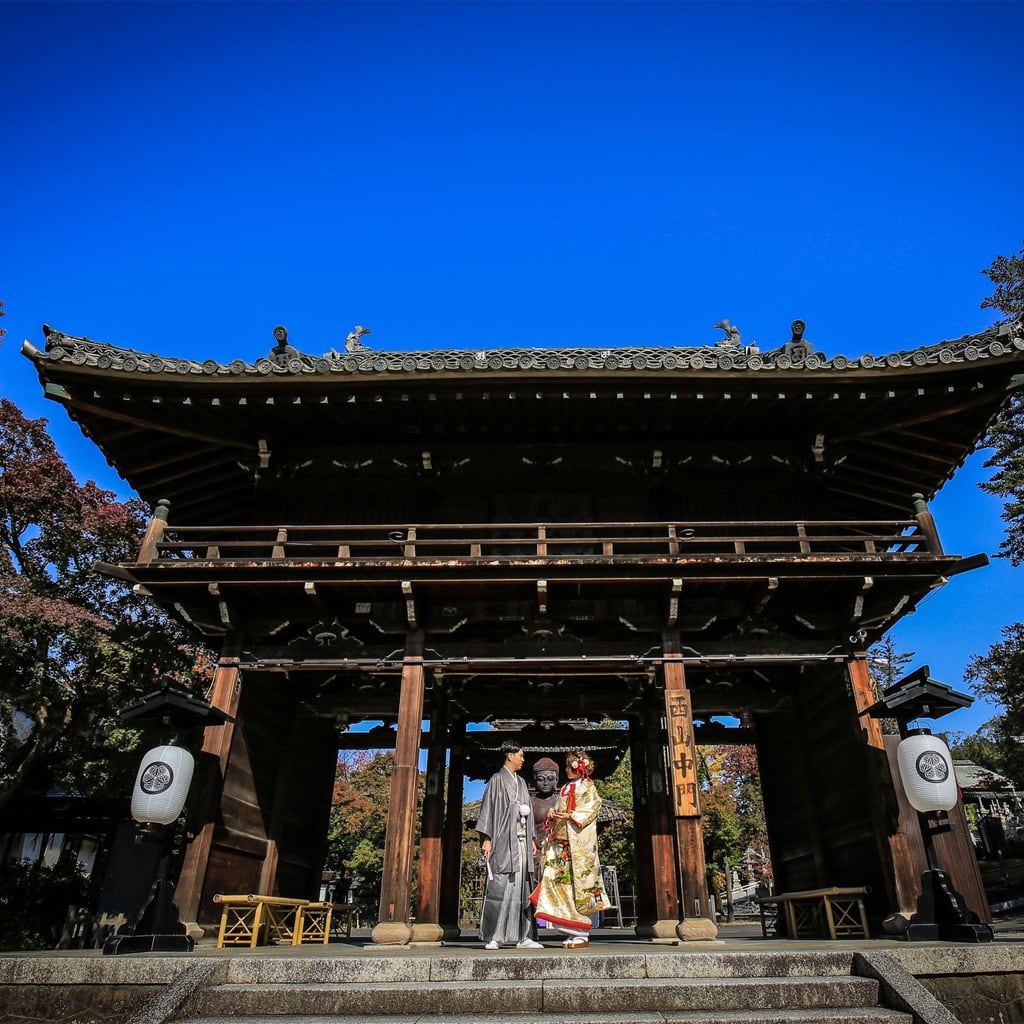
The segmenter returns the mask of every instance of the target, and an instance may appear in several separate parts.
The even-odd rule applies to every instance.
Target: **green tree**
[[[86,879],[75,865],[62,862],[52,866],[26,862],[5,864],[0,872],[0,950],[54,949],[59,941],[69,906],[91,907],[95,899],[97,886],[95,879]]]
[[[991,426],[985,445],[993,449],[993,454],[984,465],[995,470],[990,480],[980,485],[984,491],[1004,500],[1003,520],[1006,524],[1006,535],[998,555],[1010,558],[1015,566],[1024,561],[1024,435],[1024,401],[1017,391],[1007,406]],[[997,256],[989,268],[982,271],[996,287],[993,293],[982,301],[981,307],[997,309],[1007,321],[1024,320],[1024,244],[1021,251],[1012,257]]]
[[[993,294],[983,299],[979,308],[989,308],[998,310],[1008,320],[1024,317],[1024,242],[1020,251],[1015,255],[1008,257],[999,254],[989,267],[981,271],[996,286]]]
[[[916,652],[912,651],[906,652],[900,651],[892,634],[888,634],[869,649],[867,663],[873,691],[876,700],[880,699],[883,692],[896,684],[902,679],[915,656]],[[884,733],[895,734],[899,731],[897,719],[893,718],[884,718],[879,721]]]
[[[971,759],[984,766],[1005,775],[1019,785],[1024,784],[1024,623],[1017,622],[1003,627],[1001,640],[991,646],[987,654],[974,656],[967,665],[965,676],[975,694],[1003,708],[1003,713],[990,720],[977,735],[983,742],[973,743]]]
[[[634,890],[636,885],[636,860],[632,770],[630,754],[628,750],[613,773],[605,780],[596,780],[596,786],[602,799],[614,803],[622,816],[601,829],[599,840],[599,853],[602,864],[615,866],[620,893],[627,893]]]
[[[338,873],[337,891],[343,892],[352,884],[356,893],[355,902],[364,915],[376,915],[378,908],[392,776],[394,771],[394,753],[389,750],[345,752],[338,759],[328,834],[327,869]],[[419,779],[419,798],[422,805],[425,777],[421,771]],[[415,881],[417,867],[414,861],[413,876]],[[418,835],[415,842],[418,849]]]
[[[951,732],[943,735],[955,759],[969,761],[976,765],[1009,779],[1016,788],[1021,788],[1024,778],[1024,736],[1012,732],[1013,727],[1007,716],[1001,715],[984,724],[976,733]]]
[[[726,891],[726,915],[732,920],[731,881],[738,870],[742,881],[768,881],[771,876],[766,825],[756,750],[752,745],[715,745],[698,747],[698,768],[701,785],[702,830],[710,885],[713,892]],[[747,860],[748,851],[753,859]]]
[[[135,769],[139,733],[119,727],[115,712],[169,679],[195,689],[205,681],[205,661],[183,633],[150,602],[122,583],[93,571],[95,561],[116,562],[133,558],[146,522],[146,508],[137,500],[123,502],[91,481],[79,485],[46,431],[45,419],[28,419],[9,399],[0,399],[0,780],[0,808],[15,796],[43,792],[55,785],[70,793],[98,796],[128,794]]]
[[[899,682],[906,673],[916,654],[914,651],[905,652],[900,650],[892,633],[886,635],[868,650],[868,669],[877,698],[885,690]]]
[[[1022,737],[1024,733],[1024,624],[1017,622],[1003,628],[1002,639],[991,647],[987,654],[976,656],[970,661],[965,675],[976,695],[990,699],[1005,708],[1005,714],[989,723],[991,734],[1004,737],[1007,774],[1019,782],[1021,778]],[[984,465],[994,471],[990,480],[981,484],[983,490],[1002,499],[1004,504],[1002,517],[1007,529],[998,554],[1019,566],[1024,560],[1024,402],[1018,390],[992,425],[985,443],[994,452]],[[1019,253],[1009,257],[999,255],[983,272],[995,286],[994,293],[984,299],[980,306],[997,310],[1009,321],[1024,321],[1024,249],[1023,245]]]

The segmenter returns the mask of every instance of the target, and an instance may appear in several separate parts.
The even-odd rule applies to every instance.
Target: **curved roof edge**
[[[828,359],[801,339],[763,353],[754,347],[722,343],[712,346],[676,347],[572,348],[510,348],[483,350],[376,351],[371,349],[340,353],[333,350],[317,358],[283,343],[251,364],[239,358],[225,364],[209,359],[203,362],[138,352],[62,333],[44,325],[45,350],[25,341],[21,351],[38,364],[54,362],[129,373],[220,375],[236,377],[278,375],[351,375],[455,371],[492,373],[503,370],[578,371],[666,371],[879,370],[970,362],[1024,352],[1024,320],[994,325],[981,333],[914,349],[897,351],[883,356],[862,355],[853,359],[840,354]]]

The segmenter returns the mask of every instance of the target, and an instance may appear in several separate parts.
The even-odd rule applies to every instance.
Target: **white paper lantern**
[[[950,751],[942,740],[925,730],[902,739],[897,750],[899,771],[908,800],[918,812],[949,810],[955,806],[958,798],[958,790]]]
[[[132,816],[139,822],[170,824],[178,818],[184,805],[192,780],[194,769],[194,758],[188,750],[179,746],[165,745],[150,749],[143,757],[136,779],[132,797],[131,810]]]

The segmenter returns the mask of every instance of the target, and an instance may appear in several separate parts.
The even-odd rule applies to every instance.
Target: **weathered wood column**
[[[422,810],[419,867],[415,917],[412,939],[419,943],[439,943],[444,934],[440,922],[440,898],[442,863],[442,839],[445,791],[445,758],[447,739],[447,709],[445,697],[441,695],[434,707],[429,731],[424,800]]]
[[[337,772],[337,733],[333,721],[303,714],[300,704],[280,708],[278,721],[283,734],[288,714],[292,717],[286,740],[279,748],[280,754],[276,761],[272,805],[264,810],[267,838],[258,891],[264,894],[313,899],[319,898],[326,852],[332,796]]]
[[[148,564],[157,559],[158,555],[158,545],[163,539],[164,532],[167,526],[170,506],[170,502],[166,499],[159,499],[152,518],[149,522],[136,560],[139,565]]]
[[[460,918],[463,822],[464,752],[466,722],[460,719],[454,719],[449,726],[449,759],[447,777],[447,796],[442,841],[442,859],[441,898],[439,920],[446,939],[457,939],[461,933]]]
[[[662,724],[665,706],[661,690],[651,687],[646,693],[643,739],[644,737],[650,858],[652,873],[650,887],[653,892],[653,905],[646,916],[654,922],[637,926],[638,935],[664,941],[676,939],[676,928],[680,920],[678,878],[671,806],[665,759],[665,742]]]
[[[797,803],[803,810],[801,830],[811,851],[815,876],[812,884],[792,882],[781,877],[781,873],[774,876],[780,891],[830,886],[827,851],[823,840],[818,814],[818,802],[811,786],[814,770],[808,759],[806,742],[790,745],[789,754],[795,763],[796,770],[790,776],[793,786],[786,794],[786,799]],[[798,691],[793,695],[793,712],[797,725],[797,734],[802,737],[811,736],[811,723],[808,719],[808,705],[804,695]],[[814,714],[816,709],[811,705],[810,714]]]
[[[200,775],[197,787],[197,798],[191,810],[192,837],[185,850],[175,896],[182,920],[190,929],[198,921],[204,883],[220,807],[220,800],[235,732],[239,724],[236,719],[242,687],[237,641],[233,638],[226,642],[214,676],[210,704],[230,717],[223,725],[207,726],[204,732],[202,749],[197,765]]]
[[[710,919],[697,776],[696,755],[691,698],[687,687],[678,634],[666,632],[663,641],[666,721],[672,797],[675,823],[681,916],[676,933],[684,941],[715,939],[718,926]]]
[[[413,849],[416,829],[418,766],[425,688],[423,657],[423,631],[418,630],[408,635],[401,679],[394,771],[392,778],[386,833],[379,913],[379,922],[372,931],[373,942],[383,944],[406,944],[412,939],[412,928],[409,920]]]
[[[867,782],[876,797],[869,802],[876,844],[885,879],[888,903],[894,914],[907,918],[915,912],[920,884],[907,836],[899,827],[899,811],[880,721],[863,712],[876,701],[865,652],[856,652],[846,663],[856,721],[861,731],[865,747]]]
[[[635,910],[637,934],[644,928],[646,934],[651,934],[651,928],[657,919],[651,836],[651,819],[649,781],[643,720],[631,716],[629,723],[632,786],[633,791],[636,870]]]
[[[933,516],[928,507],[924,497],[921,493],[914,493],[912,497],[914,508],[914,513],[920,527],[928,542],[928,552],[933,557],[940,557],[944,554],[941,542]]]

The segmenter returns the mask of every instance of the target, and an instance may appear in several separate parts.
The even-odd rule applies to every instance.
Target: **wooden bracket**
[[[669,628],[673,628],[678,624],[679,604],[679,598],[682,588],[682,578],[676,578],[672,580],[666,625]]]
[[[765,607],[774,595],[774,593],[779,587],[779,577],[768,577],[766,581],[765,591],[761,596],[756,607],[753,612],[754,615],[759,614]]]
[[[852,616],[852,621],[858,621],[861,617],[863,613],[865,593],[874,585],[874,578],[866,576],[863,580],[861,591],[855,598]]]
[[[214,582],[207,585],[208,594],[217,599],[220,620],[226,626],[231,627],[235,627],[236,623],[232,621],[231,612],[228,604],[224,599],[218,582]]]
[[[418,629],[416,606],[411,582],[402,580],[401,585],[402,593],[405,598],[407,620],[410,629],[414,630]]]

